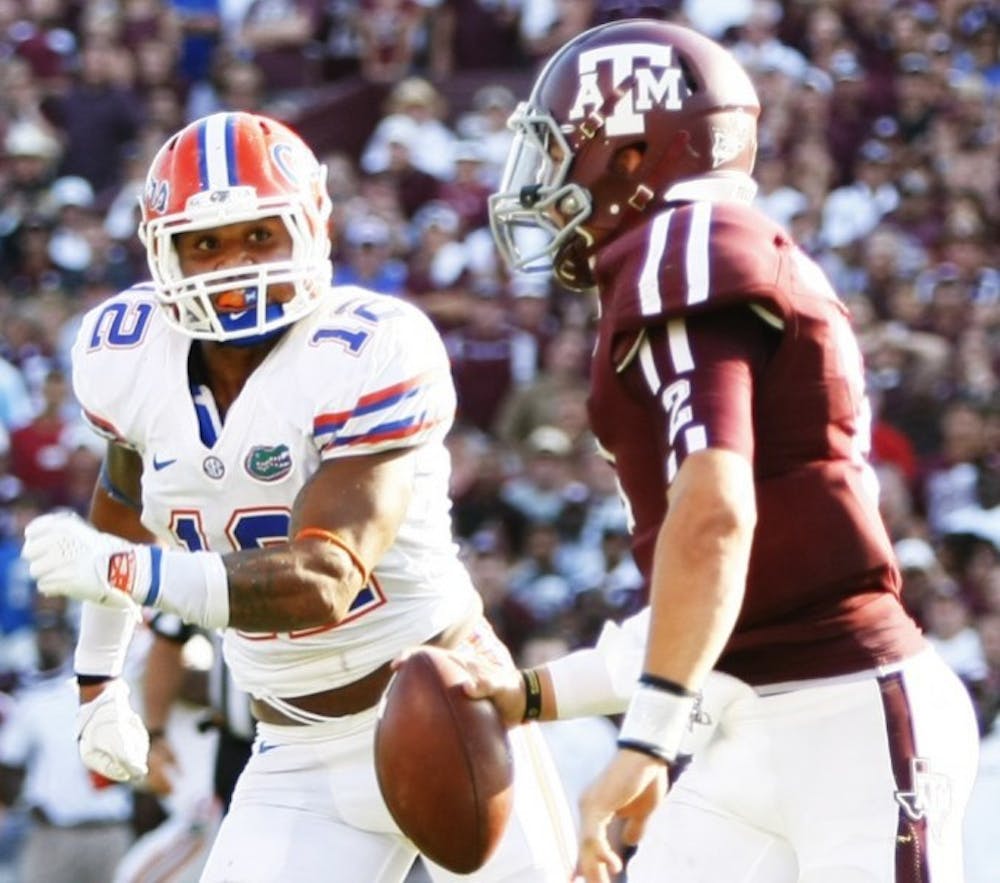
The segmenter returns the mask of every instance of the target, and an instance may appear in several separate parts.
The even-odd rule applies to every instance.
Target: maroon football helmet
[[[498,247],[513,271],[551,271],[568,287],[582,289],[591,286],[590,261],[594,249],[635,224],[649,208],[661,206],[672,185],[693,179],[730,176],[752,196],[753,185],[749,178],[756,152],[756,122],[761,108],[752,82],[737,61],[721,46],[691,29],[654,20],[634,19],[594,27],[572,40],[553,56],[537,78],[529,99],[516,109],[508,124],[516,132],[500,187],[490,200],[491,225]],[[641,160],[623,162],[622,150],[636,147]]]

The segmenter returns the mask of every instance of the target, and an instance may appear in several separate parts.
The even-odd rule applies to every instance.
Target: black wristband
[[[76,680],[79,687],[98,686],[114,679],[108,675],[96,675],[76,674]]]
[[[696,692],[690,690],[678,683],[666,678],[647,673],[642,673],[639,678],[639,683],[646,685],[658,690],[679,696],[688,697],[693,697],[697,695]]]
[[[165,728],[155,728],[147,730],[150,743],[165,737]]]
[[[656,746],[634,740],[624,739],[618,739],[617,744],[620,749],[625,749],[644,754],[664,763],[669,767],[673,760],[664,752]]]
[[[522,669],[521,673],[525,687],[525,709],[522,721],[525,722],[538,719],[541,713],[541,707],[542,695],[540,679],[538,673],[533,669]]]

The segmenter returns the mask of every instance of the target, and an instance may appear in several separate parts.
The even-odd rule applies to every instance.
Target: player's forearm
[[[243,550],[223,555],[207,552],[192,553],[178,550],[155,550],[146,565],[145,555],[149,554],[144,546],[137,556],[137,577],[129,590],[137,602],[178,615],[185,622],[210,628],[230,627],[248,631],[285,631],[329,625],[342,621],[358,591],[366,584],[368,576],[352,553],[327,541],[311,539],[289,545],[255,550]]]
[[[246,551],[224,556],[229,593],[229,626],[250,631],[282,631],[326,625],[341,621],[347,613],[353,600],[367,580],[347,555],[338,550],[295,544],[286,548]]]
[[[685,461],[670,492],[670,507],[657,538],[651,578],[651,610],[646,655],[640,680],[631,698],[619,735],[619,746],[672,764],[678,758],[684,736],[697,712],[698,695],[717,662],[735,626],[741,608],[756,517],[750,464],[738,455],[723,451],[705,451]]]
[[[700,689],[722,652],[732,632],[742,604],[756,517],[751,468],[741,456],[723,451],[706,451],[685,463],[670,494],[670,508],[657,538],[651,577],[651,619],[643,671],[674,682],[694,692]]]
[[[154,732],[165,730],[173,704],[180,694],[185,675],[182,656],[183,650],[183,643],[158,636],[151,645],[147,659],[143,683],[143,704],[145,725],[149,731]]]

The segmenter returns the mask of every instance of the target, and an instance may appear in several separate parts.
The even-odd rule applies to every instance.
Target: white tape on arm
[[[74,659],[74,669],[77,674],[115,678],[121,676],[127,652],[137,620],[134,610],[102,606],[94,603],[85,602],[82,606],[79,633]]]
[[[578,651],[545,665],[551,676],[558,718],[563,718],[622,713],[626,708],[642,671],[649,617],[648,607],[619,624],[610,621],[606,623],[594,647]]]
[[[222,556],[213,552],[189,552],[177,550],[163,550],[160,561],[153,564],[159,568],[159,579],[154,581],[155,591],[151,591],[145,603],[178,616],[187,623],[211,629],[227,627],[229,622],[228,580]]]
[[[546,664],[551,680],[555,701],[557,717],[561,719],[621,713],[625,708],[628,700],[617,692],[604,655],[596,648],[588,648],[575,652]]]

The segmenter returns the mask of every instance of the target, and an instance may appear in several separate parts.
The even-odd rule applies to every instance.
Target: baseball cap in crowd
[[[398,83],[393,89],[389,98],[390,106],[395,109],[417,106],[434,107],[440,102],[441,96],[435,87],[428,81],[420,77],[409,77]]]
[[[908,537],[899,540],[895,543],[894,548],[900,570],[912,570],[929,571],[933,569],[937,561],[934,551],[928,542],[922,538]]]
[[[453,161],[457,163],[465,161],[470,162],[482,162],[484,159],[483,151],[478,142],[470,140],[457,140],[453,145]]]
[[[859,81],[864,79],[865,73],[854,53],[847,50],[839,50],[831,54],[829,65],[829,72],[835,81]]]
[[[929,194],[931,189],[931,182],[925,171],[915,168],[906,171],[900,178],[898,184],[898,189],[903,196],[925,196]]]
[[[517,102],[513,92],[508,88],[502,85],[488,85],[477,90],[473,99],[473,105],[475,109],[481,112],[494,109],[505,110],[513,110]]]
[[[550,455],[560,457],[568,455],[572,449],[571,439],[564,431],[554,426],[542,425],[531,432],[527,440],[527,447],[533,453]]]
[[[418,210],[414,216],[413,223],[417,231],[421,234],[432,228],[437,228],[447,233],[452,234],[458,231],[461,220],[459,214],[445,202],[438,200],[434,200],[427,203]]]
[[[95,198],[93,187],[85,178],[73,175],[68,175],[59,178],[52,183],[49,194],[54,209],[57,210],[67,206],[72,206],[86,209],[93,206]]]
[[[354,246],[380,246],[388,244],[391,240],[391,231],[389,225],[382,219],[376,216],[370,215],[354,218],[348,223],[345,232],[345,237],[348,244]]]
[[[832,90],[834,81],[827,72],[811,64],[803,73],[801,81],[803,87],[813,90],[820,94],[825,95],[829,94]]]
[[[381,134],[387,144],[400,144],[411,147],[420,134],[419,124],[410,117],[404,114],[393,114],[384,118],[380,126]]]
[[[931,68],[930,62],[928,58],[924,53],[916,52],[907,52],[901,56],[898,67],[901,72],[907,74],[923,74],[929,72]]]
[[[892,158],[892,152],[890,148],[879,140],[874,139],[870,139],[863,144],[859,151],[859,157],[865,161],[878,164],[885,164],[890,162]]]
[[[17,122],[10,126],[4,138],[4,151],[9,156],[37,157],[47,159],[57,159],[61,152],[60,142],[52,135],[36,124],[31,122]]]

